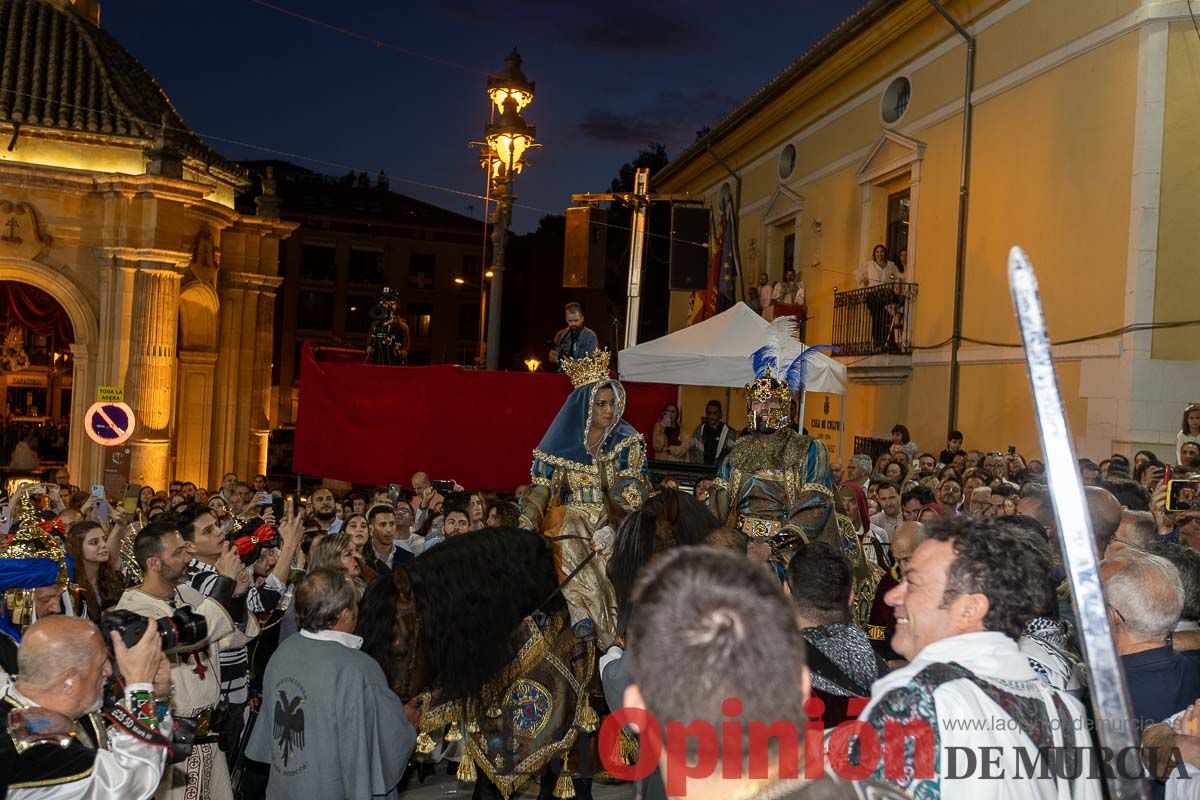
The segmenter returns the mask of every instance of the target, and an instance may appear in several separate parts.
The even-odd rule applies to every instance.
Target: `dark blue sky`
[[[650,141],[663,141],[672,157],[693,140],[697,130],[717,120],[782,69],[860,5],[862,0],[751,0],[747,2],[620,0],[586,3],[517,0],[501,3],[472,0],[270,0],[276,5],[469,70],[408,55],[326,30],[244,0],[105,0],[101,21],[159,80],[186,121],[223,155],[240,159],[287,158],[324,173],[343,174],[349,169],[388,172],[392,189],[464,213],[482,214],[482,201],[404,182],[403,178],[479,195],[484,177],[468,141],[481,138],[488,113],[484,72],[500,69],[508,50],[516,44],[538,92],[525,113],[544,145],[516,183],[520,203],[540,209],[517,208],[513,223],[518,230],[530,230],[544,211],[562,213],[573,192],[604,191],[619,167]],[[502,7],[507,23],[494,16]]]

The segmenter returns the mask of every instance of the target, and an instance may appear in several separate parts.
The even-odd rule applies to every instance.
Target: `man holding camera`
[[[114,657],[125,684],[124,700],[107,714],[107,722],[99,713],[105,683],[113,671],[101,632],[93,623],[77,617],[53,616],[37,621],[26,632],[19,649],[19,678],[5,690],[0,706],[0,794],[13,800],[119,796],[130,798],[149,798],[159,784],[168,753],[172,721],[165,707],[170,687],[169,670],[155,626],[148,626],[136,645],[128,648],[116,633],[111,634]]]
[[[135,537],[134,552],[145,582],[125,591],[116,607],[155,620],[167,618],[177,640],[168,650],[173,695],[171,709],[176,718],[190,720],[195,726],[195,745],[185,762],[170,766],[156,794],[158,798],[212,800],[232,800],[232,791],[227,763],[218,748],[220,684],[219,655],[221,648],[243,646],[251,639],[236,628],[247,619],[244,595],[240,603],[234,600],[236,581],[226,574],[218,577],[208,598],[187,584],[188,547],[176,523],[163,521],[149,524]],[[232,564],[225,563],[225,573],[241,571],[235,555]]]

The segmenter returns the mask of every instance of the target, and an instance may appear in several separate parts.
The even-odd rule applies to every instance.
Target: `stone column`
[[[213,388],[213,418],[218,424],[213,425],[207,486],[218,487],[224,473],[236,470],[235,428],[239,401],[239,367],[242,360],[242,309],[246,294],[244,286],[233,283],[233,276],[224,273],[220,290],[218,349]]]
[[[141,268],[135,275],[133,317],[130,346],[130,368],[126,386],[126,397],[137,418],[137,429],[131,441],[131,482],[158,488],[165,488],[170,478],[170,428],[178,319],[178,304],[181,274],[170,268]]]
[[[69,437],[67,466],[74,483],[80,486],[88,486],[101,482],[102,462],[99,451],[103,449],[84,434],[84,414],[96,395],[94,349],[74,342],[70,347],[72,355],[72,398],[69,412],[71,437]]]
[[[267,451],[270,429],[270,410],[275,299],[275,289],[282,280],[278,278],[263,278],[264,284],[256,293],[257,300],[256,327],[254,339],[253,373],[252,382],[249,388],[250,406],[247,464],[248,474],[266,473]]]

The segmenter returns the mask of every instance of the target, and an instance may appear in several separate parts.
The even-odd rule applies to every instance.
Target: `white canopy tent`
[[[770,324],[742,301],[717,316],[663,337],[620,351],[618,360],[619,376],[623,380],[707,386],[742,387],[754,380],[751,354],[766,343],[766,331]],[[846,366],[823,353],[814,353],[811,358],[806,391],[845,395],[847,376]],[[800,414],[803,420],[803,397]],[[844,422],[844,401],[841,414]]]

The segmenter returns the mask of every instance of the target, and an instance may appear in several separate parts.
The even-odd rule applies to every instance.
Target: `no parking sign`
[[[128,440],[135,430],[136,420],[132,409],[125,402],[96,402],[85,413],[85,426],[87,434],[94,442],[106,446],[117,446]]]

